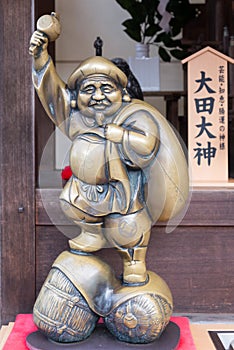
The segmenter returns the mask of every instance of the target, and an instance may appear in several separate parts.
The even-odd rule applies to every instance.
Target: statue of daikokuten
[[[65,251],[56,259],[36,301],[34,308],[34,320],[39,329],[49,338],[59,342],[75,342],[84,340],[92,333],[101,315],[108,329],[117,339],[132,343],[149,343],[159,338],[169,321],[173,309],[171,293],[166,283],[156,274],[147,270],[145,258],[150,237],[151,227],[157,220],[168,220],[180,212],[185,205],[188,194],[188,182],[187,163],[181,146],[174,132],[164,117],[154,108],[145,102],[131,98],[126,89],[128,81],[126,75],[111,61],[101,56],[91,57],[83,61],[70,76],[66,84],[58,75],[52,60],[47,51],[49,34],[38,29],[32,34],[31,42],[33,61],[33,82],[40,100],[49,117],[73,143],[70,152],[70,164],[72,176],[63,189],[60,198],[61,207],[65,215],[81,228],[81,233],[69,241],[70,251]],[[118,279],[109,265],[92,253],[106,247],[115,247],[123,260],[123,274]]]

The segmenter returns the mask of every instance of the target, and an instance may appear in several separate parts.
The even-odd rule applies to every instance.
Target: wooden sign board
[[[181,62],[188,64],[188,149],[190,166],[191,180],[192,184],[196,185],[228,182],[228,69],[227,65],[228,61],[234,64],[234,60],[209,47],[206,47]]]

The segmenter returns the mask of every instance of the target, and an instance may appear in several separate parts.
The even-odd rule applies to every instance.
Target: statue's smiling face
[[[78,92],[78,107],[80,111],[84,114],[89,117],[95,117],[96,113],[102,113],[106,117],[112,116],[113,114],[117,112],[121,105],[122,101],[122,94],[121,90],[113,80],[104,76],[100,76],[96,77],[94,76],[86,79],[82,82]]]

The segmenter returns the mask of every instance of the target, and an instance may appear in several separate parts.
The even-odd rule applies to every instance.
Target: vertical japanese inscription
[[[226,149],[226,132],[225,134],[226,128],[226,122],[225,115],[227,112],[225,109],[225,105],[227,97],[226,86],[226,81],[225,77],[226,77],[224,65],[220,65],[218,69],[219,69],[219,75],[218,79],[219,83],[219,102],[218,100],[219,106],[219,148],[221,151]]]
[[[212,121],[215,99],[212,94],[217,92],[210,87],[209,83],[212,83],[212,78],[206,76],[206,72],[201,70],[201,78],[194,81],[199,84],[198,88],[195,92],[195,95],[202,90],[202,98],[194,98],[196,113],[201,119],[201,123],[195,125],[198,130],[198,134],[194,137],[197,139],[196,143],[197,147],[194,148],[195,153],[194,158],[196,158],[198,166],[200,166],[203,159],[205,160],[210,167],[212,158],[215,158],[217,149],[212,144],[212,139],[216,138],[215,134],[211,130],[213,125]],[[206,144],[199,141],[199,139],[202,134],[206,134],[207,141]]]

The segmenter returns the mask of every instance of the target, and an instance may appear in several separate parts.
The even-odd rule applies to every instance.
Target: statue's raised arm
[[[52,60],[47,51],[49,42],[56,40],[60,34],[60,24],[58,15],[55,12],[50,15],[45,15],[40,18],[37,23],[37,30],[32,35],[30,41],[29,53],[33,56],[33,83],[38,95],[45,110],[52,121],[66,134],[66,129],[65,122],[69,116],[70,110],[70,93],[65,84],[57,73]]]

